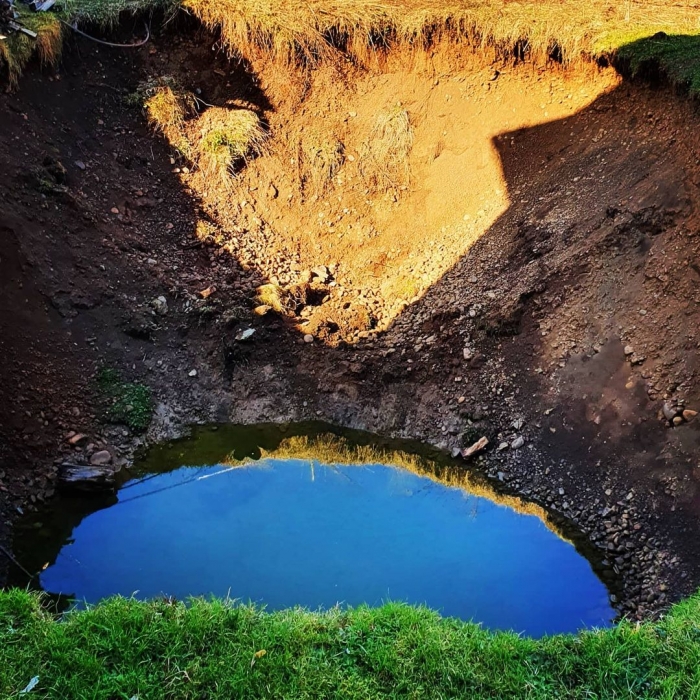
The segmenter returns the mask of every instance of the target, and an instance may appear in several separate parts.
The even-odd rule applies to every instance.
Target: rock
[[[624,352],[625,356],[630,356],[634,354],[634,350],[633,346],[627,344],[624,348]]]
[[[507,442],[501,442],[498,447],[498,451],[502,451],[508,448],[508,446],[509,446]]]
[[[271,306],[267,305],[260,305],[256,307],[255,306],[254,311],[253,311],[255,315],[262,316],[266,315],[272,308]]]
[[[452,458],[454,458],[458,457],[461,453],[461,449],[457,447],[455,447],[451,450],[451,454]]]
[[[328,267],[324,266],[319,266],[311,269],[312,279],[316,278],[319,283],[323,284],[327,283],[330,280],[332,276]]]
[[[94,453],[90,458],[90,464],[96,466],[104,466],[110,464],[112,460],[112,456],[110,452],[106,450],[101,450]]]
[[[691,422],[698,414],[698,412],[694,410],[689,409],[685,409],[684,411],[683,409],[682,415],[683,419],[687,422]]]
[[[81,170],[83,171],[87,168],[86,167],[85,163],[79,160],[77,160],[73,163]]]
[[[662,407],[662,412],[665,418],[670,421],[676,416],[677,412],[675,408],[669,402],[665,402]]]
[[[313,343],[314,339],[313,335],[309,334],[305,334],[303,339],[305,343]]]
[[[515,450],[520,448],[524,446],[525,442],[525,439],[521,436],[517,436],[511,443],[510,447]]]
[[[683,423],[684,422],[682,417],[680,416],[675,416],[672,421],[674,426],[677,426]]]
[[[88,439],[87,436],[81,433],[77,433],[68,439],[69,444],[75,446],[86,441]]]
[[[159,296],[151,301],[150,304],[151,308],[155,311],[156,314],[163,316],[167,314],[168,310],[167,299],[163,296]]]
[[[188,374],[189,377],[196,377],[197,375],[197,371],[196,369],[192,369]]]
[[[97,493],[107,491],[113,491],[115,487],[115,476],[113,471],[109,468],[105,466],[93,466],[64,464],[59,467],[58,482],[60,487],[64,490]]]
[[[489,443],[488,439],[484,436],[477,441],[469,447],[462,450],[462,455],[464,458],[468,458],[484,450]]]
[[[245,341],[251,338],[255,334],[255,329],[250,328],[239,331],[234,338],[238,341]]]

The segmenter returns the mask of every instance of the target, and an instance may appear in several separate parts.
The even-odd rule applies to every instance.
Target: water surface
[[[168,472],[143,475],[126,483],[104,508],[81,517],[38,576],[43,590],[91,602],[116,594],[146,598],[167,594],[182,599],[195,595],[216,595],[257,602],[272,610],[300,605],[313,609],[397,600],[426,605],[448,616],[477,621],[492,629],[509,629],[535,636],[609,625],[615,615],[608,601],[609,593],[586,558],[537,518],[420,475],[387,465],[330,466],[298,459],[264,459],[242,466],[179,467]],[[42,527],[32,537],[41,537]]]

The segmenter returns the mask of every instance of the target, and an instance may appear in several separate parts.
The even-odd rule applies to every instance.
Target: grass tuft
[[[331,133],[324,133],[320,128],[313,128],[303,133],[300,138],[299,149],[303,188],[316,196],[321,196],[330,185],[343,164],[344,160],[344,145]]]
[[[142,105],[150,125],[164,135],[172,145],[187,157],[191,159],[192,154],[190,145],[185,135],[184,128],[186,119],[196,114],[196,101],[194,95],[179,85],[175,79],[169,76],[163,76],[145,82],[140,85],[135,96],[135,100]]]
[[[360,172],[369,188],[380,191],[394,191],[407,186],[410,174],[409,157],[413,142],[413,131],[408,112],[398,105],[392,109],[378,113],[372,129],[360,153]]]
[[[207,110],[199,119],[200,139],[197,148],[198,165],[207,177],[223,183],[236,173],[236,169],[253,157],[262,153],[267,136],[257,114],[250,110],[216,107]]]

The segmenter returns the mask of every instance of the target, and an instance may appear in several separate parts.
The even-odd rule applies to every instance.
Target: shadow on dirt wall
[[[467,368],[464,386],[480,383],[479,373],[501,371],[489,358],[507,357],[506,367],[517,368],[514,382],[527,402],[542,409],[531,434],[557,459],[576,466],[571,479],[612,488],[617,484],[632,484],[640,492],[651,492],[657,512],[683,511],[693,519],[700,511],[699,467],[700,423],[679,417],[683,406],[700,409],[698,344],[700,260],[697,215],[699,142],[696,129],[696,105],[653,83],[626,82],[571,117],[500,135],[492,141],[501,163],[511,205],[450,271],[394,322],[443,336],[447,357],[443,366],[460,359],[464,338],[471,338],[478,352]],[[659,78],[658,66],[641,66],[647,77]],[[687,50],[687,42],[673,36],[673,45]],[[470,309],[480,310],[477,319],[469,319]],[[457,335],[459,327],[468,329],[468,335]],[[683,37],[700,47],[700,39]],[[453,374],[465,372],[461,362]]]

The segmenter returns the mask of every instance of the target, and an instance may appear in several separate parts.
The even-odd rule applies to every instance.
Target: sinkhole
[[[328,425],[306,424],[289,426],[208,426],[194,429],[190,437],[152,448],[127,472],[121,472],[115,492],[98,495],[65,494],[17,527],[15,553],[34,576],[31,583],[61,600],[80,605],[116,595],[141,598],[215,596],[256,603],[270,610],[301,606],[312,609],[401,601],[428,606],[445,615],[478,622],[491,629],[512,630],[534,636],[610,626],[615,616],[604,580],[608,574],[572,530],[540,506],[497,491],[475,472],[420,444],[386,441],[358,431],[341,431]]]

